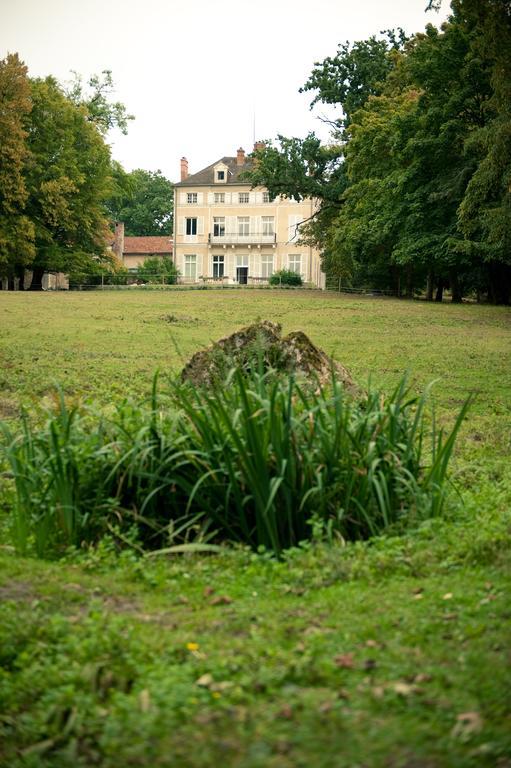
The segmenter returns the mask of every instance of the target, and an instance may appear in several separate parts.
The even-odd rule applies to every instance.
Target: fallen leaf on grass
[[[451,734],[454,738],[458,738],[462,740],[468,739],[472,736],[480,733],[483,727],[483,721],[481,716],[477,711],[460,713],[456,719],[456,723],[452,729]]]
[[[418,673],[418,674],[414,676],[413,681],[415,683],[422,683],[429,682],[433,679],[431,674],[425,673]]]
[[[277,713],[277,717],[284,719],[292,719],[293,715],[293,711],[291,706],[289,704],[285,704]]]
[[[217,595],[219,596],[215,596],[210,602],[210,605],[214,606],[231,604],[234,601],[229,596],[225,595]]]
[[[333,702],[329,700],[328,700],[321,703],[318,708],[320,713],[323,714],[327,714],[332,711],[333,707]]]
[[[413,684],[402,682],[397,682],[392,685],[392,688],[396,694],[401,695],[399,696],[407,697],[418,691],[417,686]]]
[[[214,680],[213,676],[209,673],[205,673],[200,677],[196,680],[196,685],[200,686],[201,687],[209,687],[213,684]]]
[[[442,598],[444,600],[449,600],[453,598],[453,593],[449,593],[451,592],[444,594]]]
[[[351,669],[355,667],[355,662],[354,657],[352,653],[347,653],[345,654],[340,654],[334,657],[334,662],[337,667],[347,669]]]

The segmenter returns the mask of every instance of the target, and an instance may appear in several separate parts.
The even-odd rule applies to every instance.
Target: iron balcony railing
[[[209,244],[271,244],[276,243],[276,234],[254,233],[245,234],[235,233],[228,233],[226,232],[222,234],[209,233]]]

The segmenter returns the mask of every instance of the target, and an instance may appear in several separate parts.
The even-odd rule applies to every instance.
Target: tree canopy
[[[439,30],[429,23],[424,32],[407,39],[401,31],[339,47],[336,55],[316,64],[303,90],[314,94],[311,106],[319,102],[337,106],[340,115],[332,123],[332,139],[326,146],[312,133],[304,139],[280,137],[259,150],[252,183],[267,186],[271,193],[296,197],[311,196],[319,201],[315,219],[304,228],[306,238],[321,247],[326,274],[410,295],[426,289],[427,298],[440,297],[447,286],[455,302],[470,292],[493,301],[509,302],[511,289],[511,7],[505,0],[453,0],[451,17]]]
[[[0,277],[23,279],[26,266],[33,271],[32,288],[40,288],[44,271],[62,271],[72,274],[101,272],[105,266],[115,271],[114,258],[106,247],[113,200],[122,202],[119,219],[130,204],[134,210],[129,214],[128,234],[161,234],[171,218],[172,185],[160,175],[142,171],[126,174],[118,163],[113,163],[106,139],[108,131],[114,127],[126,133],[128,122],[132,119],[121,102],[112,101],[113,81],[109,70],[91,77],[86,84],[76,73],[71,86],[65,87],[52,77],[29,78],[26,67],[15,53],[0,61]]]
[[[112,190],[106,203],[107,209],[112,220],[125,222],[125,231],[128,236],[149,236],[172,235],[173,205],[173,184],[158,170],[154,172],[138,169],[127,174],[119,163],[114,163],[112,168],[113,182]]]
[[[0,274],[8,274],[11,278],[31,262],[35,254],[34,237],[34,224],[24,211],[29,194],[25,178],[25,169],[30,155],[26,141],[28,134],[25,126],[32,109],[29,80],[27,74],[27,69],[16,54],[10,54],[0,62]]]

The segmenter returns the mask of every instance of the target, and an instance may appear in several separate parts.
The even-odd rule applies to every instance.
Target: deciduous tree
[[[16,54],[10,54],[0,62],[0,277],[8,276],[11,281],[15,275],[20,276],[25,266],[31,262],[35,254],[34,241],[34,225],[24,212],[28,196],[24,175],[29,153],[26,142],[27,132],[24,126],[32,107],[30,96],[30,87],[26,67]]]
[[[152,172],[140,169],[127,173],[118,164],[114,164],[113,169],[114,186],[106,204],[111,219],[124,222],[127,236],[152,236],[172,234],[173,201],[173,184],[159,170]]]

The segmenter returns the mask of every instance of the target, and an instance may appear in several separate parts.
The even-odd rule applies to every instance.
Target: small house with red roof
[[[118,258],[128,270],[133,271],[142,266],[147,259],[156,257],[163,258],[172,258],[173,250],[173,239],[169,236],[124,236],[124,222],[117,222],[115,226],[115,231],[113,240],[110,245],[113,251]]]

